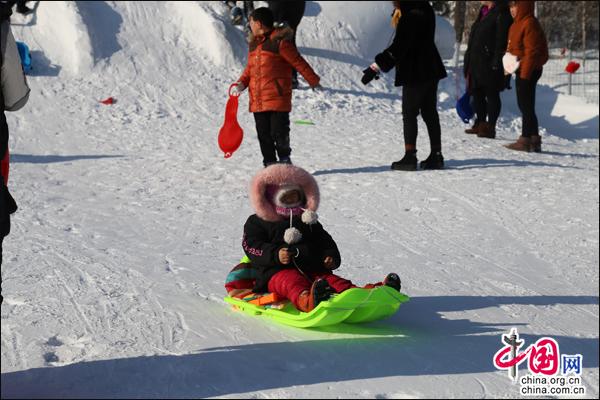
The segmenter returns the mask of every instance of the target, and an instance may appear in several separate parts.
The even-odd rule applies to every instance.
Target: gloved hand
[[[230,93],[231,95],[238,96],[243,92],[246,88],[244,84],[240,82],[238,82],[231,88]]]
[[[310,88],[314,91],[317,92],[324,90],[323,89],[323,87],[319,84],[316,85]]]
[[[491,63],[491,68],[494,72],[503,71],[503,65],[502,60],[495,57],[493,57]]]
[[[334,257],[328,256],[324,258],[323,264],[326,269],[330,270],[334,270],[338,268],[338,264],[337,266],[335,262],[333,258]]]
[[[361,82],[365,85],[366,85],[371,81],[374,79],[379,79],[380,70],[379,66],[375,63],[372,63],[367,69],[363,70],[363,78],[362,76]]]

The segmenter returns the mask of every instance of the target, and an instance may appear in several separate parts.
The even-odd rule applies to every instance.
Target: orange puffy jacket
[[[507,52],[517,57],[520,61],[519,77],[522,79],[530,79],[532,75],[533,71],[541,69],[548,60],[548,48],[546,38],[539,22],[534,15],[535,1],[516,1],[517,13],[513,23],[510,28],[508,38]]]
[[[292,68],[296,69],[306,80],[312,88],[319,84],[320,79],[300,54],[292,42],[293,32],[290,28],[274,29],[265,36],[251,38],[247,65],[239,80],[245,86],[249,88],[250,101],[249,106],[250,112],[257,112],[272,111],[287,112],[291,111],[292,87]]]

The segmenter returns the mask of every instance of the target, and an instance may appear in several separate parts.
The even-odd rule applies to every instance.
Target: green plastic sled
[[[338,294],[334,294],[329,300],[321,302],[315,309],[307,313],[297,310],[290,301],[282,309],[278,309],[252,304],[240,299],[227,296],[225,300],[236,308],[250,315],[259,315],[283,324],[301,328],[319,327],[338,324],[342,322],[353,323],[359,323],[373,321],[385,318],[394,314],[402,303],[408,301],[409,297],[387,286],[382,286],[371,289],[353,288]]]

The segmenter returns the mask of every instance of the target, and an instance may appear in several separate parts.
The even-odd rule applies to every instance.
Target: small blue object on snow
[[[456,109],[458,114],[464,123],[468,123],[473,118],[474,114],[473,109],[471,105],[471,95],[467,92],[456,102]]]
[[[22,42],[16,41],[17,46],[21,60],[22,68],[23,66],[23,71],[26,73],[30,72],[32,68],[31,62],[31,58],[29,48],[26,44]]]

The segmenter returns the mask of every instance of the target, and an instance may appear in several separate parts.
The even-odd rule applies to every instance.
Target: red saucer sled
[[[226,105],[225,118],[224,123],[219,132],[218,141],[218,145],[223,152],[225,158],[231,157],[241,144],[243,139],[243,131],[237,120],[238,100],[239,94],[232,94],[231,89],[237,84],[232,84],[229,88],[229,98]]]

